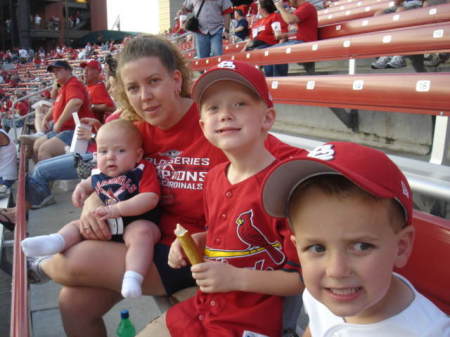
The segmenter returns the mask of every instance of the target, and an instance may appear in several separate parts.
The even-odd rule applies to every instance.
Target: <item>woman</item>
[[[168,268],[167,257],[170,243],[174,240],[173,231],[177,223],[181,223],[192,232],[198,232],[204,229],[202,193],[204,179],[208,170],[225,159],[222,153],[207,142],[198,126],[199,114],[196,106],[189,96],[190,74],[181,56],[174,46],[161,38],[150,36],[129,41],[121,53],[117,70],[118,80],[117,95],[126,111],[121,117],[135,120],[145,139],[144,149],[148,158],[157,167],[162,187],[160,228],[163,240],[155,247],[154,261],[143,282],[143,293],[147,295],[169,295],[180,289],[194,285],[189,267],[178,270]],[[40,263],[39,268],[54,280],[65,285],[60,294],[60,309],[67,336],[78,336],[81,331],[84,336],[107,336],[102,317],[113,305],[121,300],[120,290],[126,247],[122,244],[107,241],[111,236],[105,223],[94,218],[92,211],[100,201],[93,195],[86,203],[82,213],[82,233],[87,240],[59,255]],[[104,261],[115,261],[106,265]]]

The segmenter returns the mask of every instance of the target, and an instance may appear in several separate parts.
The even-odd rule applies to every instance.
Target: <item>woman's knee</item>
[[[75,259],[69,258],[62,254],[55,254],[49,262],[43,267],[45,272],[54,282],[68,286],[75,286],[79,284],[83,278],[83,272],[85,268],[86,261],[81,259]]]

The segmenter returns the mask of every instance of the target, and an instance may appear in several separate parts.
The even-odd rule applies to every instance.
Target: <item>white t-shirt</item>
[[[0,146],[0,176],[5,180],[15,180],[17,177],[17,162],[16,147],[13,141],[4,130],[0,130],[0,133],[4,134],[10,139],[9,144],[4,146]]]
[[[335,315],[324,305],[313,298],[306,288],[303,294],[303,302],[309,317],[309,327],[312,337],[450,337],[450,318],[436,307],[432,302],[416,291],[410,282],[400,275],[395,273],[393,275],[404,282],[413,292],[415,297],[411,304],[401,312],[394,316],[382,321],[371,324],[356,324],[346,323],[343,318]]]
[[[28,57],[28,53],[26,49],[19,49],[19,56],[22,58],[26,58]]]

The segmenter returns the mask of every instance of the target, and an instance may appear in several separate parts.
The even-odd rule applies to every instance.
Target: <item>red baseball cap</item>
[[[263,183],[262,194],[263,206],[269,215],[279,217],[288,217],[288,202],[292,194],[300,184],[315,176],[327,174],[341,174],[362,189],[375,196],[382,198],[391,198],[397,201],[403,208],[407,225],[411,224],[413,204],[412,193],[407,179],[395,163],[383,152],[369,147],[349,142],[329,142],[314,149],[307,154],[280,162],[268,174]]]
[[[95,60],[91,60],[88,62],[84,62],[80,63],[80,67],[83,68],[87,67],[98,70],[100,73],[102,70],[101,64],[97,61]]]
[[[229,61],[223,61],[216,66],[211,68],[200,76],[195,83],[192,90],[192,95],[195,102],[199,103],[204,92],[212,85],[220,81],[233,81],[241,84],[247,87],[253,91],[265,102],[268,107],[273,107],[272,99],[268,89],[264,74],[255,66],[244,62],[228,60]]]

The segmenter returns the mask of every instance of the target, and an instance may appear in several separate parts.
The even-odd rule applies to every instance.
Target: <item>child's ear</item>
[[[204,122],[200,116],[199,123],[200,127],[203,133],[204,133]]]
[[[262,126],[264,131],[269,131],[272,127],[275,121],[276,117],[276,112],[274,108],[273,107],[271,108],[266,108],[264,115],[263,125]]]
[[[397,235],[397,255],[395,261],[395,265],[397,268],[401,268],[405,266],[407,262],[412,251],[414,240],[415,234],[415,230],[412,225],[408,225],[395,235]]]

